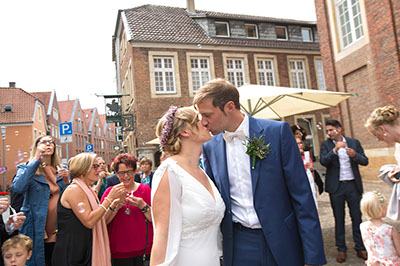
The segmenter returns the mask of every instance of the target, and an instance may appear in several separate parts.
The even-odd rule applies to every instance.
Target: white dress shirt
[[[251,180],[250,159],[246,152],[246,147],[243,143],[243,141],[238,138],[233,138],[230,142],[226,142],[226,149],[227,163],[230,187],[230,191],[232,215],[233,222],[237,222],[248,228],[261,228],[259,220],[253,205],[252,178]],[[243,130],[246,136],[249,137],[249,119],[247,115],[245,115],[244,119],[235,132],[239,130]]]
[[[346,181],[355,180],[354,175],[351,167],[350,158],[346,150],[347,146],[346,144],[346,148],[340,148],[337,153],[333,150],[335,154],[337,154],[339,158],[340,167],[339,170],[339,181]],[[346,138],[342,135],[343,142],[347,144]],[[335,145],[336,145],[336,141],[333,141]]]

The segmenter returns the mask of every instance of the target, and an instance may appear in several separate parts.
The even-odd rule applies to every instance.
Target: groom
[[[214,136],[211,140],[203,145],[203,156],[205,169],[210,178],[214,180],[219,189],[226,206],[225,216],[222,222],[224,266],[236,265],[240,266],[259,265],[321,265],[326,263],[319,219],[300,154],[291,130],[288,123],[262,119],[256,119],[241,112],[239,102],[239,94],[237,88],[229,82],[222,79],[216,79],[209,82],[197,92],[194,98],[194,104],[201,115],[201,122]],[[265,145],[269,143],[269,154],[263,159],[256,159],[254,169],[252,157],[246,154],[246,147],[243,143],[247,137],[253,138],[264,135]]]

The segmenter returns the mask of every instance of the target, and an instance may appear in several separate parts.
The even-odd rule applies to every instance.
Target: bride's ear
[[[181,136],[185,137],[189,137],[191,133],[189,129],[185,129],[183,130],[178,134]]]

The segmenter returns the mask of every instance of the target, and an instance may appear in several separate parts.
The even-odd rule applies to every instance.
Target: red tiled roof
[[[124,10],[129,26],[128,32],[130,32],[132,37],[131,41],[138,42],[161,42],[174,43],[220,45],[241,46],[254,47],[292,49],[319,50],[319,43],[313,43],[289,41],[285,42],[275,40],[245,39],[239,39],[215,37],[208,36],[201,26],[198,25],[187,11],[183,8],[149,5],[146,5],[138,7]],[[276,22],[290,24],[299,24],[315,25],[315,22],[311,22],[253,16],[204,11],[196,10],[199,16],[237,20],[254,21],[269,23]]]
[[[51,96],[51,92],[30,92],[33,96],[37,98],[44,104],[45,108],[45,114],[47,115],[48,110]]]
[[[35,108],[36,100],[34,96],[23,90],[19,88],[14,88],[0,87],[0,99],[1,111],[5,110],[4,109],[4,105],[12,105],[13,109],[11,113],[6,113],[2,112],[0,116],[0,123],[20,123],[33,122],[33,116]]]
[[[61,123],[66,122],[70,122],[70,120],[72,112],[75,102],[75,100],[69,100],[65,101],[60,101],[58,102],[60,115],[60,121]]]

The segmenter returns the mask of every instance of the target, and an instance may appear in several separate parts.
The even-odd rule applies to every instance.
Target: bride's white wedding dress
[[[160,265],[197,266],[219,266],[220,224],[224,215],[225,207],[224,203],[218,191],[213,182],[209,179],[214,194],[214,198],[202,184],[187,172],[173,160],[168,157],[160,166],[154,175],[152,183],[152,200],[165,171],[168,171],[168,175],[170,188],[170,213],[168,239],[165,261]],[[153,225],[157,222],[153,220]]]

